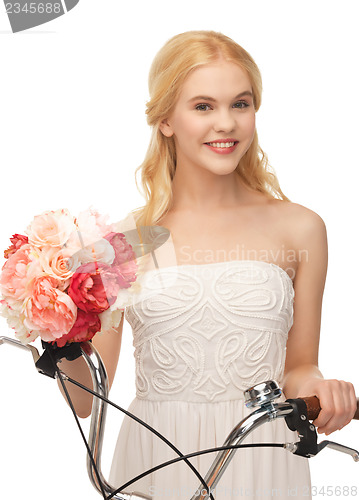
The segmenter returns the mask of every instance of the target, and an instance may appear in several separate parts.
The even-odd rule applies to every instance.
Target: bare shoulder
[[[293,238],[293,242],[298,241],[296,242],[302,241],[309,237],[315,233],[326,233],[326,226],[324,221],[320,215],[314,211],[300,204],[296,203],[279,200],[275,200],[270,204],[273,208],[273,215],[276,216],[277,220],[281,220],[290,231]]]
[[[328,265],[328,249],[327,232],[325,222],[319,214],[312,210],[300,204],[289,202],[282,202],[276,205],[276,210],[281,213],[288,236],[288,241],[296,256],[296,269],[294,282],[300,282],[299,276],[307,274],[309,283],[310,276],[318,281],[323,289]],[[307,282],[306,286],[309,286]]]

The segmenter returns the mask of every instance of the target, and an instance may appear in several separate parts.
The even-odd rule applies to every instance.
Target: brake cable
[[[94,468],[98,483],[99,483],[104,500],[108,500],[104,491],[102,482],[92,454],[75,410],[70,396],[65,386],[64,379],[74,384],[98,397],[126,414],[150,430],[161,439],[177,453],[181,457],[197,476],[208,491],[209,487],[197,469],[184,456],[181,451],[177,448],[161,434],[149,425],[134,415],[118,406],[106,398],[84,386],[78,382],[72,379],[62,372],[57,365],[55,359],[55,357],[58,362],[61,357],[65,357],[72,360],[81,355],[80,345],[76,344],[67,346],[66,349],[53,346],[42,341],[42,344],[45,349],[44,353],[35,364],[38,370],[45,375],[55,378],[55,372],[60,381],[71,409],[90,458],[92,464]],[[52,367],[49,366],[48,360],[50,360]],[[215,500],[212,494],[210,494],[211,499]],[[116,491],[110,498],[118,492]]]
[[[57,366],[57,362],[64,357],[69,360],[73,360],[83,354],[78,343],[61,348],[43,342],[44,351],[40,358],[37,348],[23,345],[19,342],[6,337],[0,337],[0,344],[6,342],[30,350],[33,356],[36,367],[39,372],[54,378],[59,377],[60,381],[86,447],[99,484],[104,500],[109,500],[126,487],[145,476],[157,470],[183,459],[205,486],[207,491],[206,498],[210,497],[214,500],[206,481],[211,480],[211,486],[215,485],[223,473],[229,462],[229,454],[222,454],[227,450],[234,450],[243,447],[282,447],[300,456],[311,457],[317,454],[326,446],[345,452],[351,455],[355,461],[359,461],[359,453],[354,449],[329,441],[324,441],[318,444],[314,425],[307,421],[314,418],[320,410],[319,402],[316,397],[308,398],[289,399],[284,403],[277,403],[273,406],[272,401],[281,395],[281,388],[273,381],[268,381],[253,387],[245,392],[245,403],[247,407],[261,406],[260,408],[252,413],[233,429],[226,441],[224,446],[199,451],[184,455],[168,440],[148,424],[129,412],[120,407],[102,395],[92,390],[64,374]],[[106,480],[103,484],[90,448],[86,440],[71,399],[64,382],[65,380],[83,389],[129,416],[158,436],[179,455],[179,457],[163,463],[133,478],[106,497],[104,485],[111,490]],[[285,416],[286,423],[290,430],[298,430],[300,441],[296,443],[258,443],[243,445],[233,443],[241,434],[244,423],[248,420],[248,427],[253,427],[253,423],[259,423],[258,419],[264,411],[271,420],[277,416]],[[195,467],[189,462],[188,458],[215,451],[223,451],[216,459],[204,480]],[[213,466],[216,470],[221,461],[221,470],[217,472],[214,481],[211,475]],[[359,419],[359,405],[354,419]],[[253,422],[249,422],[253,417],[257,418]]]
[[[285,448],[285,443],[252,443],[254,444],[224,446],[211,448],[190,453],[191,454],[183,455],[180,451],[180,456],[176,458],[158,465],[142,473],[121,486],[111,493],[111,495],[106,497],[106,500],[110,500],[113,496],[129,486],[138,480],[155,471],[182,460],[189,461],[186,459],[196,456],[217,451],[233,449],[253,447],[278,447]],[[60,371],[62,377],[67,381],[75,385],[117,409],[123,412],[150,430],[156,435],[165,441],[170,447],[176,451],[176,448],[163,436],[155,429],[148,424],[126,410],[116,404],[107,398],[90,389],[79,382],[73,379]],[[210,489],[206,483],[201,480],[205,485],[208,492]]]

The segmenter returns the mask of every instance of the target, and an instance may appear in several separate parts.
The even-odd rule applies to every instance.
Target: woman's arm
[[[119,326],[94,337],[92,343],[99,353],[105,365],[109,381],[109,388],[111,388],[114,378],[118,362],[121,346],[124,317],[123,313]],[[92,379],[86,363],[83,356],[73,361],[69,361],[64,358],[58,366],[65,374],[89,388],[93,389]],[[64,382],[69,393],[75,408],[77,415],[82,418],[88,417],[91,413],[93,396],[82,389],[68,382]],[[65,396],[60,381],[58,379],[58,383],[61,393]]]
[[[328,263],[328,251],[326,227],[323,220],[314,212],[298,205],[302,209],[298,211],[297,220],[295,224],[297,238],[295,242],[298,258],[298,266],[294,282],[295,295],[293,325],[288,335],[286,360],[284,374],[283,389],[287,398],[292,398],[315,395],[320,399],[322,411],[313,423],[318,427],[318,433],[325,432],[327,435],[349,423],[353,417],[356,410],[356,398],[354,388],[351,383],[338,380],[328,380],[324,378],[318,367],[318,358],[322,303]]]

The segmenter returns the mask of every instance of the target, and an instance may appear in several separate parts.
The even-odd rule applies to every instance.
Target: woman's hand
[[[352,383],[334,379],[325,379],[312,377],[306,380],[300,387],[297,397],[317,396],[320,401],[321,410],[317,418],[312,423],[318,428],[317,433],[324,433],[328,435],[337,430],[341,429],[351,421],[357,409],[357,402],[354,387]]]

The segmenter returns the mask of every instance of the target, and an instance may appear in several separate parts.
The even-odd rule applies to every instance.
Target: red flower
[[[101,322],[99,317],[96,313],[85,312],[78,308],[77,314],[77,318],[71,330],[66,334],[56,341],[58,347],[63,347],[67,343],[89,341],[101,328]]]
[[[131,286],[124,277],[114,268],[106,264],[99,262],[89,262],[79,267],[71,278],[70,285],[68,289],[68,294],[72,299],[78,308],[86,312],[100,313],[108,309],[115,301],[120,288],[127,288]]]
[[[8,249],[4,250],[4,258],[8,259],[11,255],[15,253],[23,244],[27,244],[28,242],[28,238],[27,236],[16,233],[9,239],[12,243],[12,244]]]

